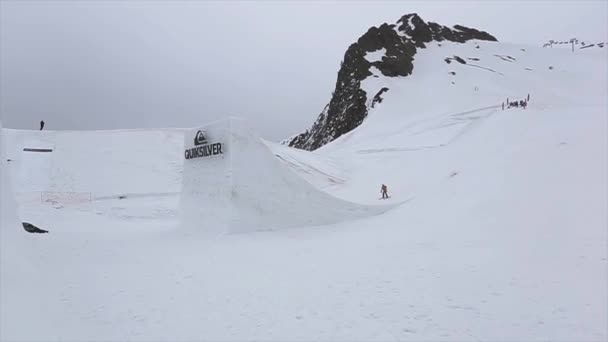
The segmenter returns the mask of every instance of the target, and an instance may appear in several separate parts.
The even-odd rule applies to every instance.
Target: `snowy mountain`
[[[317,149],[359,126],[376,103],[380,103],[384,95],[391,88],[382,88],[373,94],[361,88],[361,82],[370,77],[381,77],[377,73],[385,77],[405,77],[413,73],[414,67],[414,60],[418,50],[426,48],[428,43],[446,41],[463,43],[472,40],[496,41],[495,37],[485,32],[459,25],[451,28],[423,20],[416,14],[407,14],[400,18],[396,24],[383,24],[378,27],[372,27],[347,49],[339,71],[335,90],[329,103],[323,110],[311,129],[290,139],[289,146],[308,150]]]
[[[0,128],[0,341],[180,340],[383,341],[512,340],[603,341],[607,339],[608,220],[608,87],[607,48],[570,50],[501,43],[464,28],[448,30],[409,16],[398,25],[375,29],[350,59],[343,79],[354,83],[337,86],[345,96],[336,102],[314,135],[302,140],[307,151],[262,140],[249,130],[230,126],[218,133],[207,125],[192,129],[88,131],[27,131]],[[210,143],[224,143],[225,155],[186,161],[183,153],[196,145],[199,130]],[[366,110],[361,124],[338,125],[350,110],[349,104]],[[19,225],[20,219],[50,230],[49,234],[28,234]],[[417,42],[388,44],[384,38],[405,35]],[[527,108],[504,107],[502,103],[527,100]],[[212,236],[208,231],[228,222],[231,228]],[[380,200],[380,184],[387,184],[390,199]],[[488,38],[462,41],[462,34]],[[185,230],[183,216],[196,216]],[[428,38],[446,34],[443,41]]]

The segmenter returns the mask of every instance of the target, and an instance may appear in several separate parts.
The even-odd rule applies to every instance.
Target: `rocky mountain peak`
[[[418,48],[426,48],[426,44],[435,41],[449,41],[462,43],[475,39],[479,40],[496,41],[495,37],[485,32],[459,25],[450,28],[431,22],[425,22],[416,12],[402,16],[395,25],[385,23],[377,27],[372,27],[347,49],[339,71],[335,90],[329,103],[321,113],[311,129],[294,137],[287,142],[288,146],[309,150],[314,150],[334,140],[357,127],[361,124],[367,115],[369,109],[366,104],[369,98],[373,98],[372,105],[382,101],[381,94],[367,94],[361,87],[361,81],[373,75],[371,68],[374,67],[387,77],[404,77],[412,74],[414,67],[413,61]],[[385,53],[378,59],[368,60],[367,55],[383,49]],[[382,94],[391,90],[387,88],[383,88]]]

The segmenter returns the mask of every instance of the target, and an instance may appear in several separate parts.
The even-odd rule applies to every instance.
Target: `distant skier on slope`
[[[381,189],[382,199],[385,199],[389,198],[387,191],[387,186],[384,184],[382,184]]]
[[[40,130],[42,131],[44,127],[45,123],[44,121],[40,121]]]

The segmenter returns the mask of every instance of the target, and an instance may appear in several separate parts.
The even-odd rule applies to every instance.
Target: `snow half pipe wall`
[[[22,231],[18,217],[18,212],[16,202],[13,195],[12,186],[9,180],[8,159],[6,156],[6,138],[0,121],[0,201],[0,234],[2,234],[1,238],[6,234],[12,233],[16,234]]]
[[[247,124],[243,119],[231,118],[191,130],[184,138],[184,162],[180,203],[182,227],[212,234],[235,233],[284,228],[328,224],[380,214],[394,206],[366,206],[338,199],[318,189],[285,167]]]
[[[13,192],[13,185],[11,181],[9,169],[12,165],[8,161],[6,152],[7,144],[6,132],[0,122],[0,341],[14,340],[20,330],[31,328],[30,323],[49,319],[40,298],[48,294],[40,292],[38,287],[44,283],[39,271],[33,263],[36,259],[33,255],[36,245],[33,237],[23,229],[19,216],[19,210]]]

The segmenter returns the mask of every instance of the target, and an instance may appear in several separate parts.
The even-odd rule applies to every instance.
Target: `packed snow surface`
[[[359,205],[394,205],[392,209],[378,215],[346,218],[336,223],[211,236],[181,228],[180,196],[185,175],[184,141],[191,130],[151,130],[64,132],[2,130],[2,202],[0,304],[0,340],[82,341],[91,340],[272,340],[371,341],[506,340],[605,341],[607,337],[607,152],[606,51],[577,52],[493,43],[435,44],[416,55],[414,74],[405,78],[370,77],[363,86],[374,95],[381,86],[389,88],[361,126],[312,154],[267,142],[264,156],[277,155],[266,177],[251,179],[264,206],[273,192],[261,190],[276,183],[277,170],[284,168],[312,188],[335,198]],[[18,224],[17,216],[51,231],[47,234],[26,234]],[[506,98],[520,100],[531,94],[528,108],[501,109]],[[379,201],[381,183],[387,184],[391,199]],[[31,146],[54,149],[49,154],[22,151]],[[247,167],[257,168],[256,161],[238,165],[243,176]],[[471,65],[443,60],[458,55]]]

